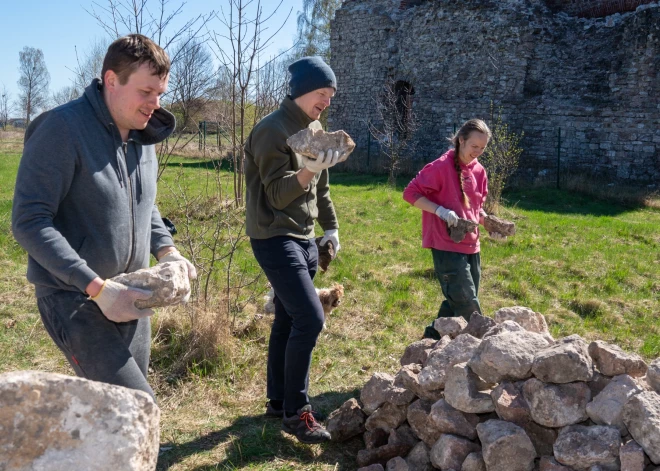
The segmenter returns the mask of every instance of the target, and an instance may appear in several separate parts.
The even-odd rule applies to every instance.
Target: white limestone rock
[[[122,387],[59,374],[30,371],[18,371],[0,375],[0,469],[15,471],[49,470],[54,471],[90,470],[101,471],[142,471],[155,470],[159,447],[159,428],[160,410],[147,393]]]

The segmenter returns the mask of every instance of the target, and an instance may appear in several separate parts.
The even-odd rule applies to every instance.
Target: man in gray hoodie
[[[174,115],[160,108],[159,99],[166,90],[169,77],[170,61],[165,51],[145,36],[135,34],[120,38],[111,44],[103,62],[102,80],[94,79],[82,97],[42,114],[26,130],[24,150],[17,177],[13,204],[12,227],[15,238],[28,253],[27,279],[34,284],[38,307],[46,330],[64,354],[78,376],[153,393],[146,379],[150,352],[150,309],[140,310],[133,305],[136,300],[150,298],[150,292],[126,287],[110,280],[114,276],[148,267],[151,252],[159,262],[185,260],[191,279],[196,277],[195,268],[176,249],[155,205],[158,162],[154,145],[169,136],[175,127]]]

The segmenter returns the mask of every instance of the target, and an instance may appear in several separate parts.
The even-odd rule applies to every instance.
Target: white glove
[[[176,248],[162,256],[158,261],[158,263],[170,262],[185,261],[188,271],[188,276],[191,281],[197,278],[197,274],[195,266],[189,261],[185,257],[184,258]]]
[[[488,216],[486,212],[482,209],[480,209],[479,214],[479,223],[483,225],[484,223],[485,218]]]
[[[330,149],[328,149],[326,153],[320,152],[317,159],[312,159],[304,155],[302,157],[303,162],[306,168],[312,172],[317,173],[323,170],[331,167],[338,163],[339,157],[339,151]]]
[[[444,206],[438,206],[435,211],[436,215],[447,222],[448,226],[453,227],[457,225],[459,219],[456,213],[453,211],[443,207]]]
[[[336,257],[337,253],[340,249],[340,246],[338,234],[338,229],[325,230],[324,235],[319,244],[320,246],[326,245],[328,241],[332,242],[334,249],[334,254],[333,259]]]
[[[118,323],[131,321],[137,319],[153,315],[154,311],[150,309],[139,309],[134,305],[135,301],[149,299],[152,295],[151,291],[134,288],[132,288],[108,279],[104,281],[103,285],[97,295],[88,299],[95,302],[101,311],[110,321]]]

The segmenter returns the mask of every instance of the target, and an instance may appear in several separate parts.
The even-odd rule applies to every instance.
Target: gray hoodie
[[[131,130],[125,146],[103,99],[99,80],[95,79],[80,98],[42,114],[31,123],[26,133],[24,149],[18,172],[13,203],[12,226],[14,237],[28,253],[27,279],[35,285],[37,297],[47,296],[59,290],[82,291],[97,275],[103,279],[149,266],[149,253],[156,254],[162,247],[175,245],[155,205],[158,162],[154,145],[170,135],[175,125],[174,115],[162,109],[155,110],[145,130]]]

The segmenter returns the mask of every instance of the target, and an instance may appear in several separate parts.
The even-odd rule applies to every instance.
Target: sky
[[[102,11],[99,6],[107,6],[107,0],[0,0],[2,7],[0,11],[0,30],[3,39],[0,45],[0,93],[4,84],[12,99],[18,97],[19,61],[19,52],[26,46],[41,49],[51,78],[50,85],[51,93],[70,85],[76,63],[76,46],[80,54],[89,49],[96,40],[107,40],[111,38],[87,11]],[[279,32],[266,52],[269,56],[291,47],[295,39],[297,14],[302,8],[302,0],[282,0],[282,4],[269,22],[270,32],[263,35],[264,39],[272,34],[283,23],[285,27]],[[228,11],[229,0],[169,0],[167,7],[173,10],[183,3],[182,14],[177,17],[178,24],[183,24],[185,19],[194,17],[201,13],[224,10]],[[261,0],[264,16],[270,15],[278,4],[277,0]],[[217,19],[208,24],[209,30],[221,33],[224,29]],[[147,5],[161,3],[152,0]],[[168,31],[177,29],[175,24]],[[290,18],[286,19],[290,11]]]

